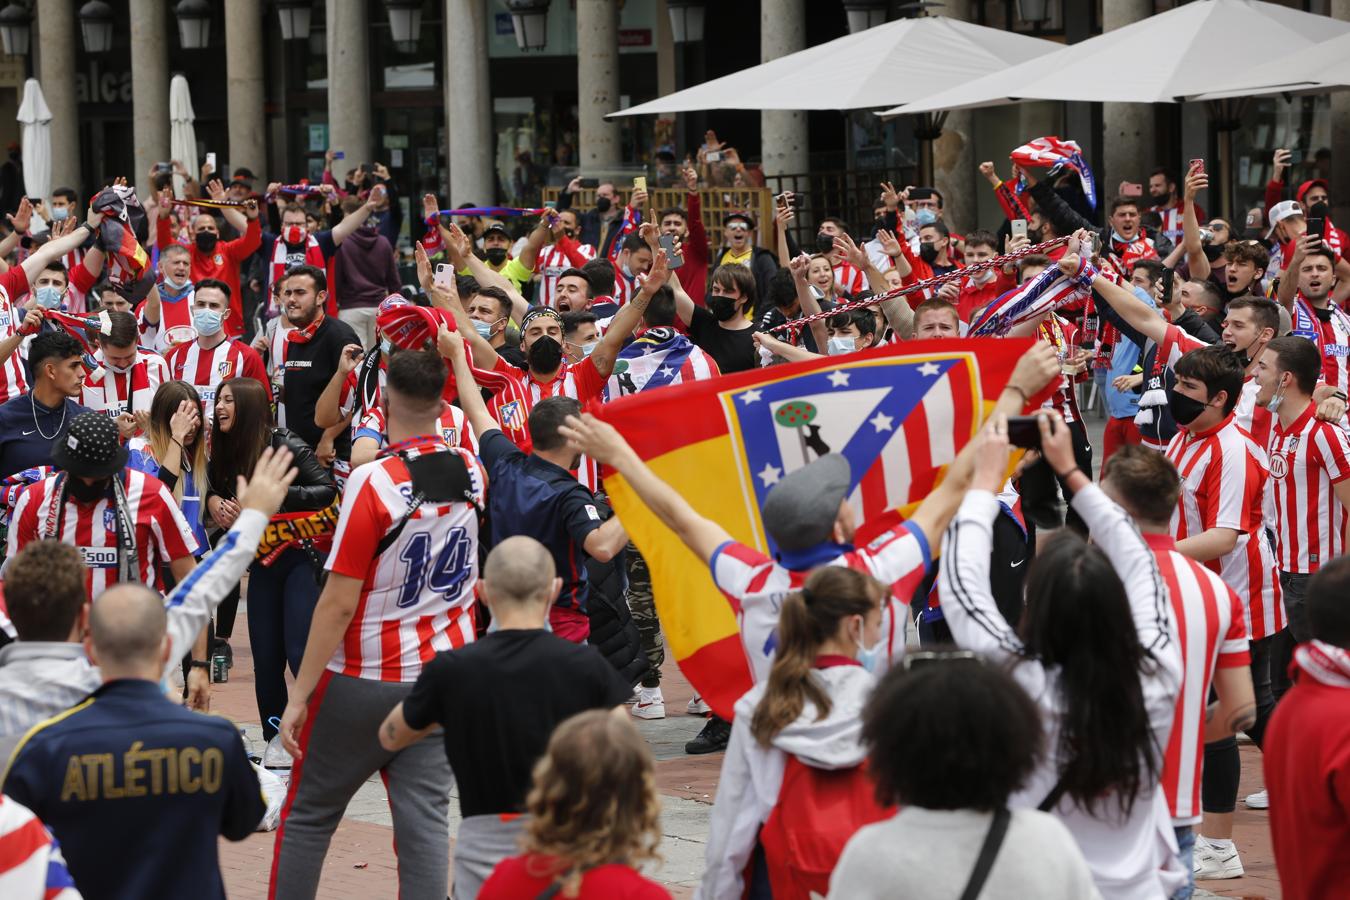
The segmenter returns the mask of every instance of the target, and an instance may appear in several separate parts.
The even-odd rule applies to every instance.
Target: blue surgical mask
[[[589,357],[599,342],[594,342],[588,344],[580,345],[581,355],[583,359]]]
[[[380,340],[380,350],[382,354],[387,357],[391,352],[393,347],[392,342],[386,338]]]
[[[833,337],[828,339],[828,355],[840,355],[850,353],[854,351],[857,343],[853,337]]]
[[[929,208],[924,207],[916,210],[915,219],[919,227],[937,222],[937,215],[935,211]]]
[[[51,207],[51,219],[54,221],[58,221],[66,219],[69,214],[69,207]]]
[[[875,674],[879,669],[881,664],[885,641],[882,635],[871,648],[863,645],[861,640],[857,640],[858,651],[857,660],[867,671]]]
[[[166,276],[163,281],[163,286],[173,293],[178,294],[184,291],[190,286],[191,282],[187,280],[180,282],[175,281]]]
[[[221,313],[210,309],[201,308],[193,311],[193,325],[200,336],[212,336],[219,332],[223,323],[223,317]]]
[[[490,339],[492,332],[492,323],[483,322],[478,320],[473,320],[473,325],[479,336],[486,340]]]
[[[62,300],[62,293],[59,289],[49,285],[38,286],[34,292],[34,296],[39,306],[48,309],[56,309],[60,307]]]

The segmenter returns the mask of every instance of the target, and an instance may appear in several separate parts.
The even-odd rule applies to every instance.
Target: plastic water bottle
[[[293,758],[283,745],[279,732],[270,739],[264,751],[262,759],[262,768],[272,772],[288,784],[293,763]],[[275,728],[280,728],[280,720],[273,716],[268,722]]]

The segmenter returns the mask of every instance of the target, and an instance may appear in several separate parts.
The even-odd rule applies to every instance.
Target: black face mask
[[[834,247],[834,239],[832,235],[822,232],[817,234],[816,239],[817,250],[821,253],[829,253],[833,251]]]
[[[218,234],[211,232],[201,232],[196,235],[194,239],[195,246],[203,253],[212,253],[217,245],[219,238]]]
[[[931,265],[938,258],[938,251],[935,244],[931,242],[920,242],[920,256],[923,261]]]
[[[601,214],[607,213],[612,207],[612,200],[608,197],[604,196],[596,197],[595,206],[596,211]]]
[[[485,258],[492,266],[501,266],[506,260],[508,252],[507,248],[490,248],[485,251]]]
[[[731,297],[709,294],[706,299],[707,309],[721,322],[729,321],[736,315],[735,300]]]
[[[1153,206],[1162,206],[1169,202],[1170,198],[1170,194],[1165,192],[1160,194],[1150,192],[1149,196]]]
[[[551,337],[542,335],[533,342],[527,352],[527,359],[531,369],[539,373],[551,372],[557,369],[562,359],[562,348],[560,343]]]
[[[1207,405],[1205,402],[1193,399],[1176,391],[1175,387],[1170,385],[1165,389],[1170,413],[1177,424],[1181,426],[1187,426],[1203,413]]]
[[[68,481],[69,494],[79,502],[84,503],[94,502],[102,498],[106,493],[110,483],[110,479],[105,478],[91,485],[79,478],[71,476]]]
[[[1223,256],[1224,246],[1220,244],[1215,244],[1211,243],[1202,245],[1202,251],[1207,259],[1212,263],[1216,261]]]

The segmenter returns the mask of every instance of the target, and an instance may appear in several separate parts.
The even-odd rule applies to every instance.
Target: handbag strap
[[[1005,807],[996,810],[965,888],[960,896],[960,900],[976,900],[986,882],[1005,837],[1009,826],[1011,814]]]

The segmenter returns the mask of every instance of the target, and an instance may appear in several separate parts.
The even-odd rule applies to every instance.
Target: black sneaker
[[[685,745],[686,753],[692,755],[706,754],[725,750],[728,745],[731,732],[731,724],[725,720],[713,715],[697,736]]]

